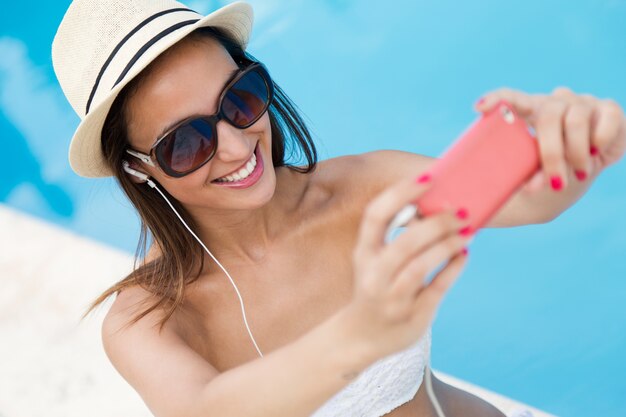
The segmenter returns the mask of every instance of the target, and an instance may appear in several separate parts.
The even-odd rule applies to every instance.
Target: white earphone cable
[[[227,271],[208,249],[201,240],[191,229],[182,218],[164,194],[156,185],[156,184],[148,178],[147,182],[149,186],[157,190],[174,212],[176,215],[186,228],[215,262],[219,266],[229,279],[235,289],[240,302],[244,322],[249,335],[259,355],[263,358],[263,355],[258,346],[254,338],[247,322],[243,300],[237,287],[230,275]]]
[[[428,364],[425,370],[425,379],[426,389],[427,393],[436,412],[438,417],[446,417],[437,398],[432,387],[431,373],[432,371],[430,365],[431,360],[430,355],[430,348],[429,346],[428,359]]]

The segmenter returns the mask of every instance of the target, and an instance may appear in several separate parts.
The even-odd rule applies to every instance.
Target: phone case
[[[441,157],[432,164],[428,171],[431,175],[431,187],[414,202],[423,217],[447,208],[466,208],[469,213],[469,224],[472,234],[485,225],[498,210],[506,203],[510,196],[540,168],[540,157],[538,144],[531,129],[506,101],[502,100],[489,111],[484,113],[462,133],[460,137],[442,153]]]

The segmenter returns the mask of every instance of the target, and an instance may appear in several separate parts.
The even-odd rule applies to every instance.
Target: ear
[[[124,171],[128,174],[131,180],[135,183],[142,183],[146,182],[149,178],[149,176],[143,172],[139,171],[136,163],[123,160],[122,163]]]

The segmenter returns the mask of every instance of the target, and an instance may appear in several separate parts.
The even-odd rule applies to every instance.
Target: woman
[[[317,162],[312,139],[290,100],[271,79],[268,70],[245,52],[251,25],[251,8],[243,3],[229,5],[203,18],[175,1],[74,0],[53,42],[55,70],[68,99],[83,119],[70,148],[70,162],[78,174],[90,177],[114,176],[142,217],[142,240],[144,251],[148,230],[155,241],[139,267],[93,302],[92,309],[113,294],[118,294],[103,323],[103,346],[115,367],[140,395],[155,416],[504,416],[491,405],[432,377],[433,402],[428,394],[430,323],[445,292],[459,275],[467,261],[464,248],[472,238],[466,228],[468,213],[460,207],[409,223],[406,232],[389,244],[384,243],[387,225],[400,209],[429,188],[427,170],[432,158],[387,150]],[[577,200],[601,169],[623,156],[625,138],[623,113],[615,103],[558,89],[552,96],[532,96],[504,89],[487,96],[479,109],[507,97],[536,129],[542,142],[543,176],[536,176],[491,222],[492,227],[547,222]],[[576,142],[562,140],[562,118],[590,128],[588,135],[576,130]],[[309,164],[302,167],[289,166],[285,160],[293,150],[302,152]],[[424,281],[437,266],[447,262],[430,283]],[[546,174],[555,190],[539,190]],[[577,181],[565,169],[577,169]]]

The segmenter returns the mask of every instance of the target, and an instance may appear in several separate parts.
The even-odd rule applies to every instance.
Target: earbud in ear
[[[149,180],[149,176],[143,173],[138,171],[131,168],[129,162],[123,159],[122,163],[124,171],[133,176],[141,182],[146,182]]]

